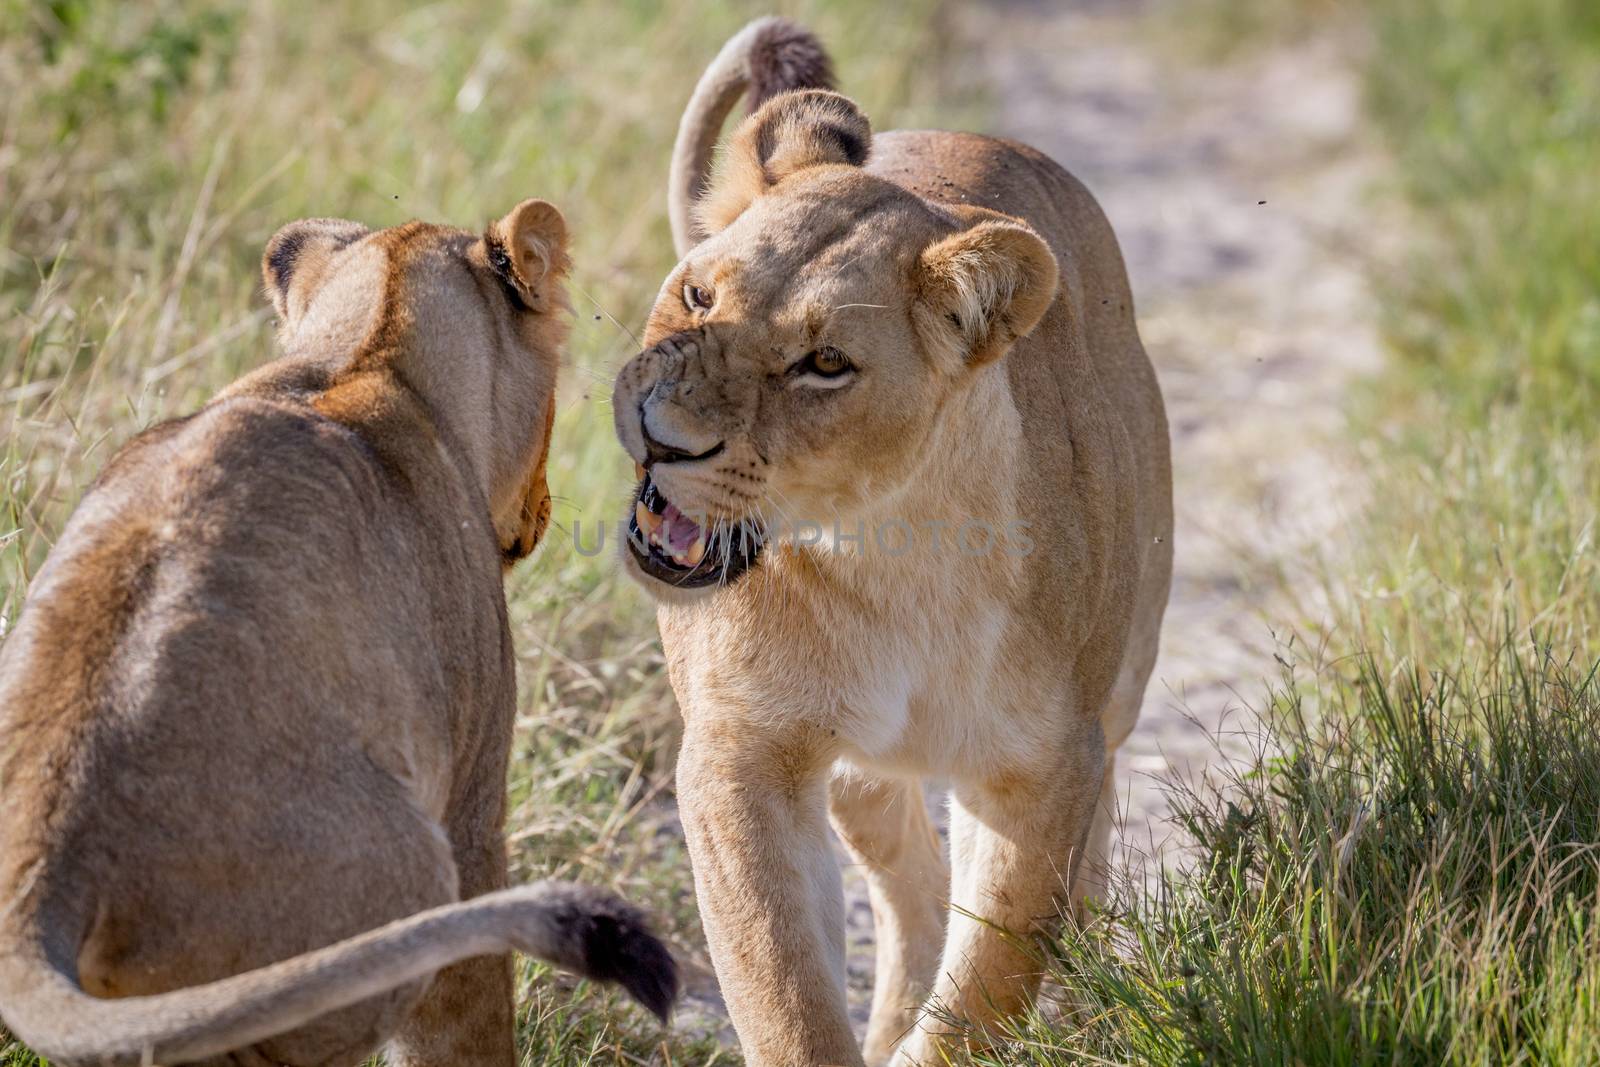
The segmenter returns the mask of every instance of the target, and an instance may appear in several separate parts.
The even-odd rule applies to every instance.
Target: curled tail
[[[794,89],[834,89],[834,79],[830,57],[814,34],[791,21],[777,16],[755,20],[729,39],[701,77],[681,119],[675,142],[669,178],[668,206],[676,252],[681,257],[704,238],[691,211],[704,189],[715,145],[726,117],[748,88],[752,112],[771,97]]]
[[[618,982],[663,1020],[677,990],[676,968],[666,948],[648,932],[638,911],[608,893],[565,883],[546,882],[497,892],[425,911],[327,947],[227,979],[159,995],[106,999],[91,996],[47,956],[48,932],[35,929],[30,940],[15,932],[7,939],[13,947],[0,958],[0,1013],[18,1038],[45,1059],[72,1067],[139,1067],[143,1064],[185,1062],[228,1053],[292,1030],[316,1018],[430,975],[460,959],[519,950],[595,979]]]

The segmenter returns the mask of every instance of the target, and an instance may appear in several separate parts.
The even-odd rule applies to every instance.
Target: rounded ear
[[[502,218],[490,224],[483,238],[489,264],[512,294],[530,310],[543,312],[549,308],[555,283],[566,274],[570,266],[568,254],[568,230],[563,216],[555,206],[541,199],[528,199],[520,203]]]
[[[1015,341],[1031,332],[1052,304],[1058,287],[1058,262],[1047,244],[1034,230],[1018,220],[999,218],[982,222],[935,242],[922,252],[916,269],[918,298],[913,311],[924,340],[935,348],[956,349],[962,361],[973,366],[1001,357]]]
[[[319,277],[329,257],[370,232],[366,226],[349,220],[324,218],[312,218],[293,222],[281,228],[269,240],[263,253],[262,271],[265,288],[279,317],[285,320],[289,319],[289,296],[297,277],[309,283]]]
[[[695,208],[700,228],[709,235],[726,227],[756,199],[788,177],[804,169],[824,165],[863,166],[870,153],[872,133],[868,119],[852,101],[838,93],[822,90],[803,90],[776,95],[745,120],[733,136],[704,197]]]

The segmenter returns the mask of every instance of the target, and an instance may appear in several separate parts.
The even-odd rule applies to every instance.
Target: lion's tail
[[[318,1017],[420,979],[464,958],[523,951],[595,979],[617,981],[663,1020],[677,990],[676,968],[666,948],[647,931],[637,910],[606,893],[569,884],[548,882],[501,891],[426,911],[318,950],[220,981],[158,995],[103,999],[84,992],[75,979],[76,940],[38,921],[10,922],[0,957],[0,1013],[19,1039],[51,1062],[78,1067],[138,1067],[142,1064],[191,1061],[227,1053],[291,1030]]]
[[[752,21],[726,43],[700,79],[682,117],[674,146],[668,188],[669,212],[676,251],[681,258],[703,238],[691,211],[706,185],[713,152],[723,124],[740,97],[748,89],[752,111],[776,94],[797,89],[833,89],[834,83],[831,60],[815,34],[782,17],[766,17]]]

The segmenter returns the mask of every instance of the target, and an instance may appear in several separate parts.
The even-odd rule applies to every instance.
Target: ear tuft
[[[276,232],[265,247],[262,260],[262,275],[265,288],[280,319],[287,320],[290,316],[290,295],[296,276],[313,278],[318,275],[327,258],[368,233],[367,227],[349,220],[322,218],[311,218],[289,223]],[[303,268],[316,267],[315,272]]]
[[[569,270],[568,233],[564,217],[555,206],[541,199],[529,199],[520,203],[506,215],[489,226],[483,239],[489,263],[511,294],[531,311],[543,312],[552,305],[555,285]]]
[[[813,167],[827,165],[864,166],[870,154],[872,131],[868,119],[852,101],[838,93],[822,90],[803,90],[776,95],[742,123],[730,142],[705,198],[695,208],[703,232],[713,233],[725,228],[756,199],[793,174]]]
[[[1052,304],[1058,287],[1058,264],[1050,248],[1034,230],[1018,220],[997,216],[931,244],[921,255],[918,266],[920,295],[915,314],[925,338],[936,347],[955,347],[966,365],[976,365],[1001,357],[1014,342],[1032,331]]]

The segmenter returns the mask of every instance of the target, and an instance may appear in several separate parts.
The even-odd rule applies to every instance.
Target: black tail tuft
[[[759,35],[752,43],[748,57],[750,111],[754,111],[772,97],[784,92],[802,89],[834,89],[835,83],[831,60],[819,39],[812,33],[791,20],[775,17],[766,20]]]
[[[581,934],[586,972],[595,979],[619,982],[630,994],[665,1023],[678,991],[677,967],[667,947],[650,932],[641,911],[615,898],[596,900],[582,921]]]

